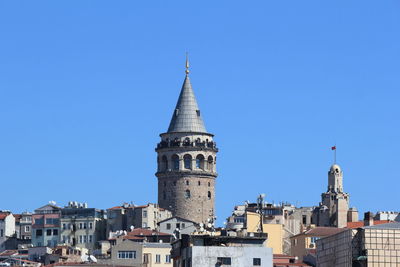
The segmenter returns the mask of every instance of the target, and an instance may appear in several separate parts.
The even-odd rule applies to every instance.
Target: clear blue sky
[[[336,142],[338,149],[338,162],[344,171],[344,188],[351,196],[351,204],[361,211],[398,210],[400,178],[400,1],[394,1],[161,1],[0,1],[0,209],[8,209],[18,212],[35,209],[53,199],[62,206],[71,200],[86,202],[93,207],[108,208],[126,201],[140,204],[157,201],[156,156],[154,149],[161,133],[166,131],[184,78],[184,58],[186,50],[191,54],[191,80],[208,130],[215,134],[220,151],[218,156],[217,209],[220,225],[235,206],[247,200],[254,200],[259,193],[266,193],[268,201],[287,201],[300,206],[317,205],[327,186],[327,172],[334,158],[330,147]]]

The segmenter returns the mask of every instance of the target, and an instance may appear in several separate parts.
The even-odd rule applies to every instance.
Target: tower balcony
[[[172,148],[174,149],[179,148],[183,148],[188,149],[192,148],[204,150],[212,150],[217,152],[218,150],[214,141],[205,141],[201,142],[195,141],[195,142],[175,140],[170,140],[172,141],[161,141],[161,142],[157,144],[157,146],[155,150],[157,151],[161,149],[168,149]]]
[[[203,170],[187,170],[189,169],[179,170],[168,169],[163,171],[158,171],[155,175],[158,177],[168,177],[172,175],[176,177],[183,176],[206,176],[217,177],[218,175],[218,173],[213,171]]]

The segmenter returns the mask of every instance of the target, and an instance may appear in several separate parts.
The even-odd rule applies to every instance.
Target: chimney
[[[364,226],[370,226],[374,225],[374,221],[372,212],[367,212],[365,213],[364,214]]]

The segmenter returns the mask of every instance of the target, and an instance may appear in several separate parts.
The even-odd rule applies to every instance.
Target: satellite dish
[[[90,261],[95,262],[96,264],[97,260],[93,255],[92,255],[89,256]]]

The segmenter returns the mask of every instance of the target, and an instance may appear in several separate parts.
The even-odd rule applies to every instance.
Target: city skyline
[[[242,25],[228,16],[218,17],[224,6],[218,3],[213,10],[194,4],[188,7],[193,15],[192,25],[185,25],[186,20],[173,19],[164,25],[146,18],[150,6],[127,3],[113,7],[101,1],[97,7],[82,4],[80,11],[59,3],[46,6],[28,4],[21,6],[3,3],[0,19],[6,42],[1,43],[0,83],[1,144],[0,160],[3,164],[0,173],[5,188],[12,188],[22,194],[15,198],[15,191],[3,192],[0,196],[1,209],[9,209],[14,212],[31,211],[53,200],[62,205],[72,201],[88,202],[91,207],[106,209],[125,201],[140,204],[157,201],[156,156],[154,149],[160,134],[166,131],[185,75],[185,52],[189,51],[191,62],[191,80],[207,129],[214,134],[219,149],[216,188],[216,211],[220,226],[233,208],[247,200],[254,201],[259,193],[265,193],[267,201],[286,201],[299,206],[317,206],[322,192],[326,192],[329,169],[333,162],[332,146],[337,145],[337,162],[343,169],[344,190],[351,195],[350,205],[362,211],[396,210],[393,196],[399,183],[397,170],[399,142],[398,71],[400,37],[396,35],[395,16],[382,16],[392,8],[399,8],[396,3],[379,6],[348,4],[345,9],[333,4],[321,4],[325,13],[316,14],[295,4],[287,9],[278,4],[259,4],[259,10],[252,6],[241,10],[239,5],[232,4],[230,11],[246,18]],[[184,9],[177,4],[163,7],[176,16]],[[20,17],[13,18],[3,10],[20,7]],[[56,12],[64,8],[77,20],[73,21]],[[171,17],[158,8],[153,11],[164,19]],[[339,24],[333,25],[328,19],[340,14]],[[210,23],[203,23],[202,12],[209,12]],[[32,9],[43,16],[42,20],[34,20]],[[296,7],[307,14],[309,19],[296,12]],[[142,28],[134,27],[144,21],[150,23]],[[366,15],[376,16],[365,25]],[[345,44],[334,40],[339,37],[349,41]],[[290,34],[281,34],[280,27],[285,28]],[[279,10],[278,15],[271,14],[274,8]],[[249,39],[239,38],[238,32]],[[369,195],[376,196],[372,202]]]

